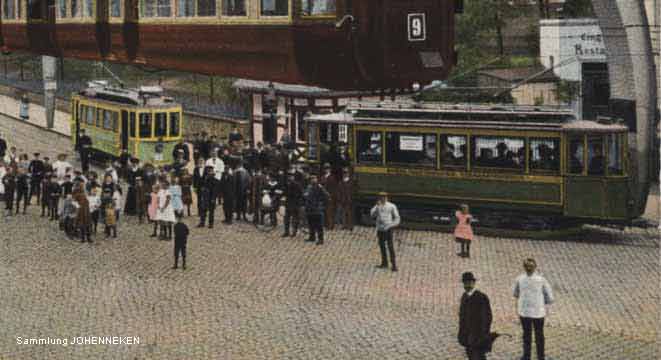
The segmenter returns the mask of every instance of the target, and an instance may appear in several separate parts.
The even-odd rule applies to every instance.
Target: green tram
[[[447,223],[460,203],[467,203],[481,226],[528,230],[550,230],[585,223],[627,224],[641,215],[644,207],[634,205],[634,185],[630,177],[627,155],[627,126],[609,121],[576,121],[571,112],[548,108],[530,107],[457,106],[421,103],[382,102],[350,104],[344,113],[311,116],[307,118],[308,149],[307,156],[312,163],[332,157],[325,153],[338,142],[346,142],[352,169],[358,185],[354,198],[358,220],[364,223],[379,191],[386,191],[399,207],[404,222],[410,225]]]
[[[142,87],[138,89],[129,89],[113,88],[102,82],[92,82],[88,88],[71,97],[71,127],[72,141],[77,145],[80,132],[83,128],[92,141],[92,158],[99,161],[118,158],[125,148],[131,156],[155,165],[172,164],[172,152],[175,145],[183,136],[183,127],[182,106],[171,99],[162,95],[162,89],[158,87]]]

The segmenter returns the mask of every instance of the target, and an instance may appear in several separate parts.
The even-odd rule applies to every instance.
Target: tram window
[[[103,124],[103,128],[107,130],[112,130],[112,123],[111,112],[106,110],[99,110],[102,114]]]
[[[534,171],[540,171],[559,172],[560,166],[560,139],[556,138],[534,138],[530,140],[530,169]]]
[[[261,0],[261,16],[288,16],[288,0]]]
[[[398,133],[390,132],[386,134],[386,148],[387,154],[386,159],[388,164],[395,163],[417,166],[430,166],[435,167],[437,158],[436,153],[437,146],[435,134],[403,133]]]
[[[310,122],[308,128],[308,159],[313,160],[318,160],[318,147],[317,136],[318,134],[317,123]]]
[[[121,0],[110,0],[110,16],[113,17],[121,17]]]
[[[596,137],[588,137],[588,153],[587,151],[588,159],[588,175],[604,175],[605,171],[604,144],[603,139],[600,135]]]
[[[136,136],[136,117],[135,112],[131,112],[130,114],[129,127],[129,136],[133,138]]]
[[[142,113],[140,114],[139,115],[139,125],[140,137],[143,138],[151,138],[152,136],[152,118],[150,113]]]
[[[195,0],[179,0],[177,3],[177,9],[176,16],[179,17],[193,17],[195,14]]]
[[[155,116],[155,137],[163,137],[167,136],[167,113],[156,113]]]
[[[144,17],[171,17],[171,0],[141,0],[141,15]]]
[[[623,175],[622,144],[622,134],[611,134],[607,136],[608,144],[608,175]]]
[[[96,121],[95,122],[94,116],[96,113],[96,111],[94,111],[94,108],[90,106],[85,106],[85,111],[87,114],[87,123],[90,125],[94,125]]]
[[[84,0],[85,1],[85,12],[84,12],[86,17],[93,17],[94,15],[94,0]],[[80,1],[84,1],[82,0],[80,0]]]
[[[381,164],[383,152],[382,149],[382,140],[380,132],[364,131],[358,131],[357,136],[357,157],[358,163],[370,164]]]
[[[43,18],[42,9],[42,0],[28,0],[28,18],[32,19],[36,19],[38,20]]]
[[[59,0],[59,4],[58,9],[59,7],[59,12],[58,16],[61,18],[66,18],[67,16],[67,4],[68,0]]]
[[[225,0],[222,2],[223,8],[223,15],[228,16],[246,16],[246,7],[245,0]]]
[[[576,137],[570,138],[569,143],[569,151],[568,172],[572,174],[582,174],[584,165],[584,147],[583,136]]]
[[[198,0],[197,3],[197,15],[200,16],[216,16],[216,0]]]
[[[467,137],[458,135],[441,135],[441,163],[442,167],[465,167],[467,164]]]
[[[301,8],[302,10],[302,14],[306,16],[312,16],[335,15],[336,11],[336,0],[302,0],[302,4]]]
[[[14,19],[15,17],[15,4],[14,0],[5,0],[4,2],[3,0],[3,5],[2,9],[3,19]]]
[[[171,112],[173,113],[170,113],[170,129],[169,136],[172,137],[178,137],[180,134],[180,120],[179,113],[175,112]]]
[[[79,11],[79,6],[81,6],[81,4],[77,1],[79,0],[71,0],[71,17],[74,18],[80,15],[81,11]]]
[[[473,164],[478,167],[502,168],[506,169],[523,170],[525,167],[525,142],[522,138],[504,137],[489,137],[477,136],[472,138],[473,158]]]

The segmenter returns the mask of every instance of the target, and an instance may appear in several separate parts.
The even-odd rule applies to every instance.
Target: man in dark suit
[[[200,219],[199,227],[204,227],[208,215],[208,224],[209,228],[213,228],[217,194],[216,193],[217,186],[216,185],[217,180],[215,179],[213,167],[205,167],[205,174],[199,182],[199,187],[197,191],[198,197],[198,211]]]
[[[80,129],[79,136],[77,147],[78,145],[78,151],[80,156],[82,169],[83,173],[87,174],[89,171],[89,161],[90,153],[92,145],[92,141],[90,137],[86,134],[84,129]]]
[[[232,224],[233,215],[236,196],[235,191],[235,184],[234,175],[230,171],[230,167],[226,166],[222,175],[220,182],[220,187],[223,198],[223,210],[225,217],[224,223],[228,224]]]
[[[491,345],[490,334],[490,329],[492,321],[492,314],[489,299],[485,294],[475,289],[475,285],[476,279],[472,272],[466,272],[462,274],[462,281],[465,291],[461,299],[459,315],[459,326],[458,341],[466,349],[466,353],[469,360],[486,360],[486,354],[490,349]]]

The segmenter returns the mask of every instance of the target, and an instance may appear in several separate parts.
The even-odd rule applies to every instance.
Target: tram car
[[[399,207],[404,222],[411,224],[438,224],[447,221],[461,203],[468,204],[482,227],[530,230],[550,230],[587,223],[624,225],[639,217],[644,212],[646,197],[636,194],[637,185],[627,157],[627,127],[617,122],[577,121],[570,111],[535,107],[502,108],[485,105],[457,106],[420,103],[383,102],[350,104],[344,113],[308,116],[307,121],[308,148],[307,157],[313,164],[334,158],[328,154],[337,142],[346,144],[353,173],[358,184],[354,199],[356,208],[354,214],[362,214],[362,221],[367,221],[370,208],[375,204],[377,192],[386,191]]]
[[[142,87],[138,89],[126,89],[110,87],[104,82],[91,82],[88,88],[71,97],[71,127],[72,141],[77,144],[82,129],[92,140],[91,158],[99,161],[117,159],[125,149],[131,156],[156,165],[173,164],[173,148],[183,137],[183,125],[182,106],[162,94],[160,87]]]
[[[150,0],[4,0],[0,22],[1,46],[4,51],[23,50],[45,55],[120,62],[198,73],[321,86],[336,89],[406,89],[417,83],[421,85],[447,77],[456,60],[454,49],[455,21],[456,0]]]

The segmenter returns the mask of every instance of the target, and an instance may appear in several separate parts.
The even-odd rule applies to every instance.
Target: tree
[[[538,0],[539,14],[540,18],[544,19],[548,19],[549,17],[549,7],[548,0]]]
[[[595,16],[591,0],[566,0],[563,6],[562,11],[562,16],[566,18],[594,17]]]
[[[464,13],[458,17],[456,29],[457,34],[456,41],[460,57],[456,71],[459,73],[483,63],[499,55],[504,55],[504,45],[503,30],[506,25],[524,13],[525,8],[516,5],[508,0],[466,0]],[[487,44],[492,44],[494,39],[496,40],[496,52],[490,51]]]

